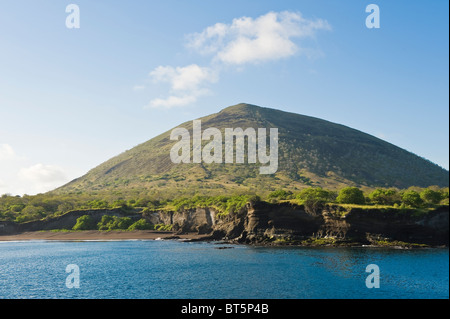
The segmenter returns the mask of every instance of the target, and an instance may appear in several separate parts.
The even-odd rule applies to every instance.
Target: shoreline
[[[104,241],[113,240],[143,240],[176,239],[188,241],[198,241],[210,239],[210,236],[194,233],[178,234],[174,232],[166,231],[137,230],[133,231],[109,231],[87,230],[85,231],[63,231],[59,232],[49,231],[33,231],[16,234],[6,235],[0,236],[0,241],[15,241],[38,240],[70,241],[85,240],[99,241],[106,240]]]
[[[448,247],[448,207],[439,207],[424,215],[416,216],[414,211],[402,212],[398,210],[376,210],[354,209],[342,216],[339,206],[329,206],[317,215],[311,215],[305,211],[303,206],[283,203],[274,204],[259,202],[243,209],[239,214],[233,214],[223,219],[216,210],[211,208],[199,208],[183,210],[176,212],[154,211],[146,215],[141,211],[125,211],[119,208],[110,210],[106,209],[71,211],[59,216],[21,223],[10,221],[0,221],[0,241],[47,240],[69,241],[74,240],[98,241],[117,240],[149,240],[160,239],[184,241],[217,241],[254,246],[337,247],[384,247],[408,249],[409,248]],[[104,216],[114,216],[118,219],[128,217],[137,220],[146,220],[151,225],[158,225],[145,230],[101,230],[95,229],[83,231],[72,229],[79,217],[90,216],[94,223],[99,223]]]
[[[185,242],[213,241],[217,241],[209,235],[202,235],[192,232],[181,234],[171,231],[138,230],[130,231],[118,230],[108,231],[87,230],[83,231],[33,231],[0,236],[0,242],[25,241],[98,241],[145,240],[177,240]],[[258,242],[260,243],[248,243],[243,245],[273,247],[310,247],[337,248],[341,247],[380,248],[403,249],[450,248],[448,246],[442,245],[436,246],[420,245],[405,243],[398,245],[384,245],[356,243],[327,243],[323,244],[311,243],[306,244],[294,243]],[[233,241],[223,240],[219,241],[228,244],[244,244]]]

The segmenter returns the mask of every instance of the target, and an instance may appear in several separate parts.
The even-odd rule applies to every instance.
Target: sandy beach
[[[172,239],[189,240],[197,240],[208,239],[208,236],[200,235],[196,233],[178,234],[174,232],[144,230],[128,231],[99,231],[93,230],[91,231],[78,231],[60,232],[44,231],[26,232],[18,234],[0,236],[0,241],[38,240],[58,240],[62,241],[83,240],[134,240],[132,239],[141,240]]]

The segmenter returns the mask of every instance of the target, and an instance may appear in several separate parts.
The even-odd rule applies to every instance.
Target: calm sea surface
[[[449,298],[449,249],[400,250],[372,248],[279,248],[236,246],[232,249],[217,249],[229,245],[200,242],[192,243],[173,241],[150,241],[64,242],[42,241],[0,242],[0,298],[150,298],[160,299],[191,298],[363,298]],[[366,278],[371,274],[365,271],[368,264],[376,264],[380,271],[380,288],[366,288]],[[66,273],[66,266],[74,264],[79,267],[79,288],[67,288],[66,277],[77,277],[75,272]]]

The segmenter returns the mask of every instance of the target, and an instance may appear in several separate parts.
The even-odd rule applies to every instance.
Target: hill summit
[[[202,129],[217,128],[224,135],[226,128],[254,128],[258,133],[258,128],[278,128],[278,166],[275,174],[260,174],[260,164],[248,160],[248,149],[245,150],[245,161],[241,163],[210,163],[191,161],[177,164],[173,163],[170,156],[171,150],[178,141],[170,139],[172,130],[163,133],[97,166],[84,175],[55,190],[58,194],[85,191],[147,189],[152,193],[191,194],[223,194],[241,192],[253,192],[262,193],[281,188],[296,190],[311,186],[318,186],[330,189],[336,189],[346,186],[356,186],[364,188],[385,187],[406,188],[410,186],[427,187],[434,184],[443,187],[449,186],[449,172],[430,161],[380,139],[357,130],[321,119],[248,104],[238,104],[224,109],[217,113],[200,118]],[[188,130],[192,139],[193,121],[189,121],[177,126]],[[225,158],[225,149],[221,155]],[[202,146],[209,142],[203,141]]]

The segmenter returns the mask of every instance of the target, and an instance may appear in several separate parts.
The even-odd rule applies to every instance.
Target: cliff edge
[[[100,221],[103,215],[111,215],[119,217],[129,217],[134,220],[145,219],[148,223],[171,225],[174,232],[180,234],[192,232],[208,235],[210,239],[249,244],[284,245],[365,245],[449,246],[449,206],[444,206],[425,212],[414,210],[363,208],[346,209],[337,205],[328,205],[315,212],[308,212],[303,206],[290,203],[277,203],[257,202],[246,206],[239,211],[227,214],[219,213],[216,209],[207,207],[184,210],[178,212],[168,211],[144,211],[137,209],[130,211],[119,209],[80,210],[72,211],[60,216],[26,223],[0,222],[0,235],[10,235],[25,232],[58,229],[72,229],[78,217],[89,214],[96,222]]]

